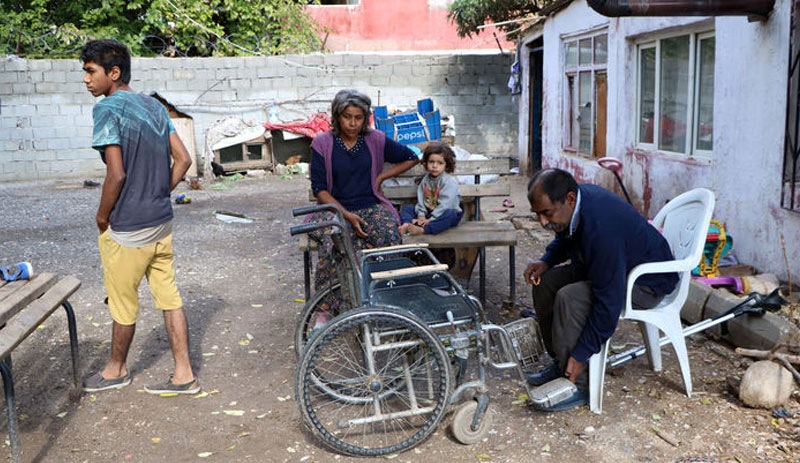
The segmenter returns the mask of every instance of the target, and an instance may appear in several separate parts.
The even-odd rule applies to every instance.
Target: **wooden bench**
[[[70,304],[67,300],[81,285],[80,281],[74,276],[59,277],[51,273],[44,273],[35,276],[29,280],[21,280],[9,282],[0,279],[0,360],[0,373],[3,379],[8,421],[8,430],[12,461],[17,462],[20,458],[20,450],[18,438],[18,427],[15,409],[15,399],[11,355],[12,351],[54,312],[59,306],[64,307],[67,314],[73,369],[73,382],[75,387],[79,388],[78,367],[78,345],[76,323],[74,312]]]
[[[510,222],[481,222],[481,198],[490,197],[506,197],[510,195],[510,185],[501,178],[499,182],[485,183],[485,175],[509,175],[510,163],[508,158],[491,158],[484,160],[457,161],[455,176],[474,176],[474,184],[460,184],[459,188],[465,217],[461,224],[436,235],[403,236],[403,243],[427,243],[430,248],[456,248],[458,253],[468,257],[458,258],[456,268],[451,269],[451,273],[468,278],[473,268],[476,258],[471,258],[469,250],[477,250],[476,257],[479,263],[479,296],[482,304],[485,304],[486,259],[485,248],[492,246],[509,247],[509,297],[512,304],[515,299],[515,249],[517,242],[516,230]],[[417,198],[417,185],[405,185],[391,186],[384,182],[383,191],[387,198],[399,205],[416,203]],[[300,240],[300,248],[304,255],[304,280],[306,301],[311,298],[311,249],[315,247],[313,241],[310,246],[306,235],[301,235]],[[418,165],[401,175],[401,178],[418,178],[425,174],[423,167]],[[315,199],[310,192],[310,200]]]

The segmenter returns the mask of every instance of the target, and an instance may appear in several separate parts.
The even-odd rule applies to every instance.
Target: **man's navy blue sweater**
[[[618,196],[596,185],[583,184],[579,186],[581,197],[578,214],[578,225],[573,234],[569,236],[569,230],[557,233],[555,238],[548,246],[542,260],[552,267],[571,259],[579,280],[589,280],[594,299],[592,310],[572,355],[576,360],[586,363],[592,354],[599,352],[601,345],[609,339],[615,331],[625,299],[627,275],[635,266],[644,263],[672,260],[673,256],[666,240],[642,215]],[[677,273],[643,275],[635,284],[649,287],[659,296],[669,294],[675,287],[678,281]]]

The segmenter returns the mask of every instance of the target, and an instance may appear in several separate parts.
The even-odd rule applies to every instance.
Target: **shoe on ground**
[[[132,380],[130,372],[118,378],[112,379],[107,379],[102,376],[101,372],[97,372],[84,380],[82,388],[84,392],[96,392],[114,389],[120,389],[131,384]]]
[[[30,279],[33,275],[33,270],[31,264],[27,262],[22,262],[4,267],[0,267],[0,273],[5,281],[14,281],[24,279]]]
[[[179,384],[172,383],[173,375],[170,375],[167,381],[148,385],[144,387],[145,392],[156,395],[165,394],[182,394],[186,395],[199,393],[201,389],[199,382],[196,377],[187,383]]]
[[[540,386],[558,378],[563,377],[564,373],[560,369],[556,363],[553,363],[541,370],[528,376],[527,383],[533,386]]]
[[[549,412],[565,411],[588,404],[589,400],[589,395],[588,390],[582,389],[577,389],[571,396],[566,398],[560,402],[548,407],[539,408],[538,411]]]

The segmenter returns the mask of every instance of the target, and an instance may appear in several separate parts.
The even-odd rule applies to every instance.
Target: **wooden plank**
[[[32,301],[38,298],[54,285],[57,280],[55,274],[49,273],[43,273],[34,276],[31,280],[19,280],[12,282],[0,288],[0,326],[11,318]]]
[[[436,235],[430,235],[426,234],[414,236],[405,236],[403,240],[404,244],[419,243],[427,243],[430,248],[453,247],[503,246],[514,246],[518,243],[516,230],[510,222],[466,222]]]
[[[476,184],[459,184],[459,192],[463,201],[467,201],[475,197],[510,196],[510,185],[508,182],[500,181],[499,182]],[[404,185],[400,186],[384,186],[383,189],[384,194],[388,199],[396,201],[403,201],[416,200],[417,190],[417,185]],[[317,201],[310,189],[308,191],[309,201]]]
[[[66,276],[53,286],[39,298],[34,300],[12,318],[8,319],[6,324],[0,331],[0,358],[4,358],[46,319],[56,309],[74,293],[81,285],[80,281],[74,276]]]
[[[432,248],[457,247],[495,246],[512,246],[517,244],[517,237],[516,230],[510,222],[485,222],[469,221],[436,235],[403,236],[403,245],[414,244],[425,244]],[[298,248],[304,252],[311,243],[311,249],[316,249],[316,243],[309,240],[307,235],[299,235],[298,240]]]
[[[508,182],[495,182],[483,184],[459,184],[459,190],[462,200],[466,200],[477,197],[504,196],[510,195],[510,186]],[[417,195],[417,185],[408,185],[406,186],[388,186],[383,188],[384,195],[391,200],[399,200],[416,199]]]
[[[509,158],[491,158],[486,160],[461,160],[457,161],[454,175],[460,176],[463,175],[488,175],[492,174],[501,175],[508,175],[510,170],[510,162]],[[418,165],[399,175],[401,177],[422,177],[425,173],[423,165]],[[394,165],[387,164],[386,171]]]

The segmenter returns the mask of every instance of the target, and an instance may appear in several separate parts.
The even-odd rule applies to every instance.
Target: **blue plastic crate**
[[[393,115],[389,115],[385,106],[376,106],[374,111],[376,128],[382,131],[389,137],[402,144],[414,144],[441,139],[441,118],[438,110],[432,110],[433,104],[431,99],[418,100],[417,107],[418,111],[412,111]],[[430,111],[420,111],[430,109]]]

